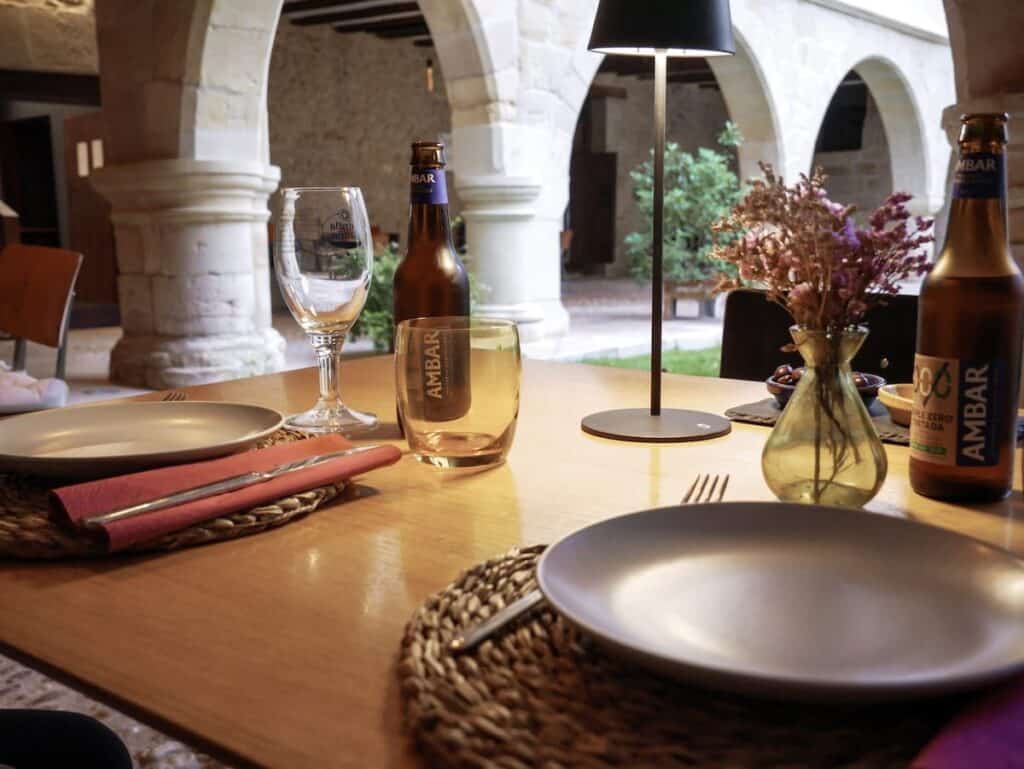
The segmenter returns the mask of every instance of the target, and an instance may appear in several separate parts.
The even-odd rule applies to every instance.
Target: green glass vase
[[[767,441],[762,454],[763,475],[770,489],[782,501],[860,507],[873,498],[883,483],[887,472],[887,457],[874,425],[853,381],[850,362],[867,336],[867,328],[853,327],[834,333],[793,326],[790,332],[805,363],[805,371]]]

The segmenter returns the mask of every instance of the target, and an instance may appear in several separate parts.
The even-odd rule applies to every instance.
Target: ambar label
[[[410,186],[411,192],[410,197],[411,203],[416,204],[446,205],[448,201],[445,171],[439,168],[421,167],[413,167],[410,179]]]
[[[423,354],[424,390],[428,398],[439,400],[445,397],[446,386],[446,375],[442,343],[439,331],[430,331],[424,333],[423,339],[424,343]]]
[[[996,432],[999,422],[999,407],[1003,391],[1006,386],[1005,367],[1000,361],[967,361],[916,354],[914,372],[914,398],[910,435],[911,455],[920,460],[950,466],[992,466],[999,462],[999,449]]]
[[[988,198],[1003,198],[1006,185],[1006,172],[1003,154],[987,153],[973,153],[961,157],[957,163],[954,180],[953,199]]]

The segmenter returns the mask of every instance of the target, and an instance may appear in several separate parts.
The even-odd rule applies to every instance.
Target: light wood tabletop
[[[411,456],[362,478],[363,495],[276,530],[230,542],[160,555],[68,563],[0,563],[0,647],[240,766],[304,769],[308,767],[413,767],[419,764],[403,732],[395,664],[404,625],[420,603],[471,565],[520,544],[548,543],[578,527],[620,513],[678,502],[698,471],[731,474],[727,500],[772,498],[762,479],[759,459],[768,428],[736,423],[730,435],[701,443],[666,445],[619,443],[587,436],[578,429],[581,417],[597,409],[645,405],[648,379],[644,372],[592,366],[525,362],[519,429],[507,464],[487,471],[443,471],[417,463]],[[889,478],[868,510],[943,525],[1024,554],[1024,506],[1019,490],[1004,502],[971,509],[930,501],[912,493],[907,480],[907,449],[888,444]],[[315,398],[316,372],[309,369],[187,389],[188,399],[244,401],[292,412],[307,408]],[[382,357],[347,361],[341,370],[346,401],[393,423],[382,434],[395,440],[392,360]],[[715,411],[765,397],[764,384],[666,375],[664,405]]]

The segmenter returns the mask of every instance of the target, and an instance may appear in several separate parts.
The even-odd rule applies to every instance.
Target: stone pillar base
[[[521,340],[528,341],[568,333],[569,317],[560,300],[560,220],[543,216],[536,209],[542,184],[533,178],[499,176],[457,177],[459,193],[467,226],[467,244],[473,268],[483,296],[475,311],[477,315],[512,320],[518,324]]]
[[[521,342],[527,342],[548,337],[561,336],[568,333],[570,320],[568,312],[558,299],[547,302],[531,302],[508,305],[481,303],[475,308],[475,314],[480,317],[505,319],[516,322]]]
[[[280,176],[277,168],[259,163],[176,159],[108,166],[96,172],[91,181],[110,200],[117,248],[119,301],[124,336],[112,352],[111,380],[128,385],[155,388],[177,387],[267,373],[284,367],[284,340],[271,326],[268,199]]]
[[[155,389],[167,389],[252,376],[283,368],[285,359],[285,339],[271,327],[260,333],[245,335],[210,335],[192,338],[149,336],[133,336],[121,338],[111,353],[110,374],[112,381],[131,386]]]

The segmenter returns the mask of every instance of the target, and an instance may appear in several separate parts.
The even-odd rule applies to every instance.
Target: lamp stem
[[[652,290],[651,393],[651,416],[659,416],[661,412],[662,342],[663,287],[663,256],[664,226],[663,219],[664,197],[664,161],[666,134],[666,103],[667,51],[660,50],[655,52],[655,81],[654,104],[655,141],[653,195],[653,235]]]

